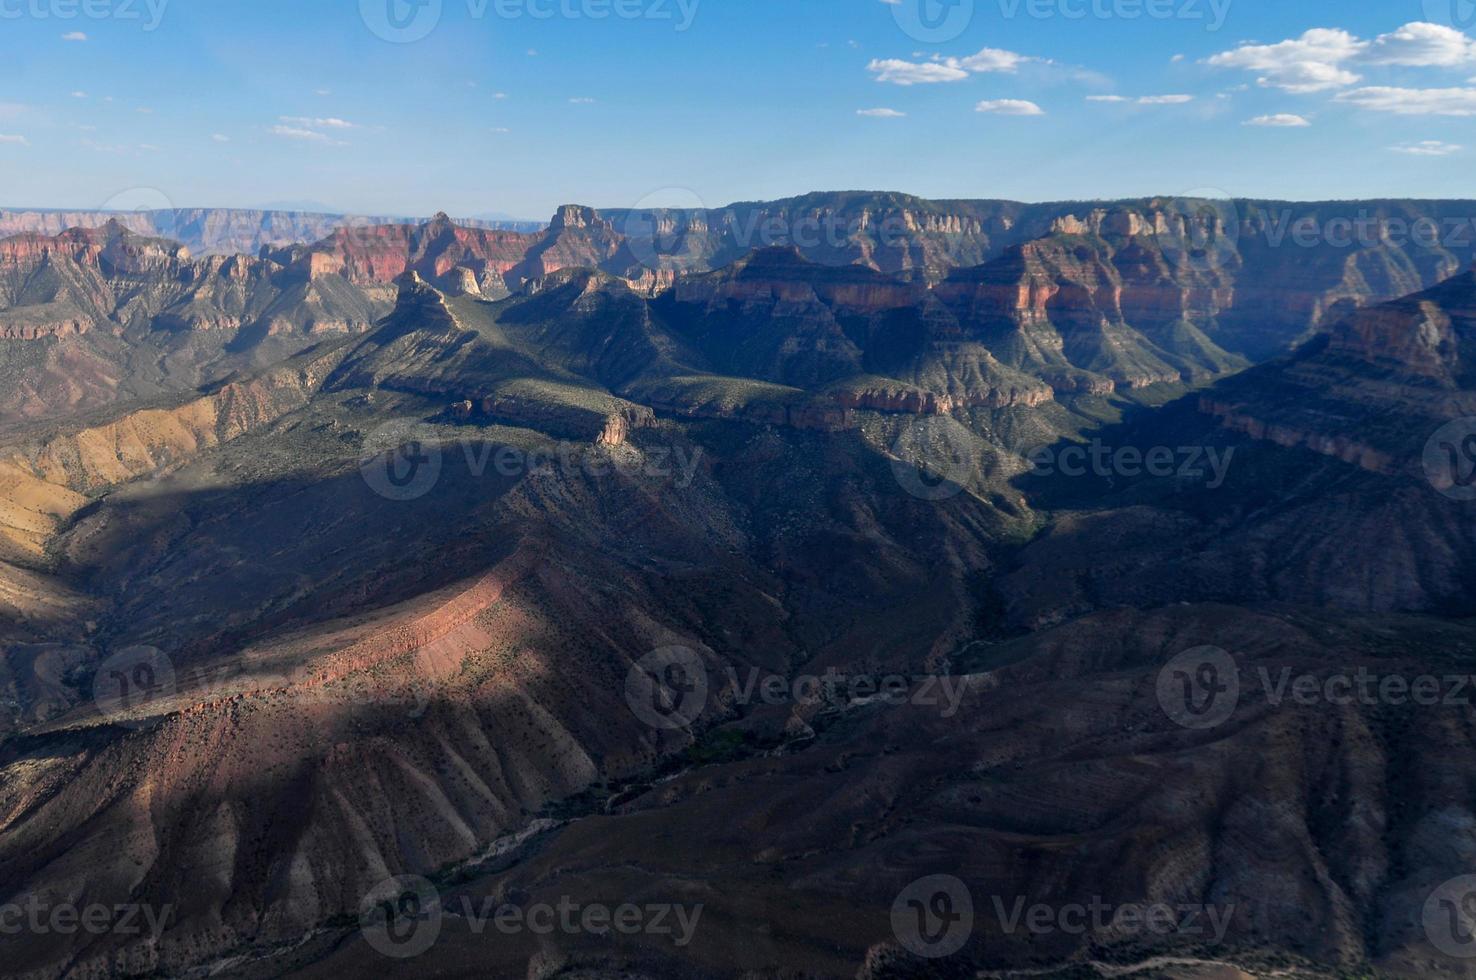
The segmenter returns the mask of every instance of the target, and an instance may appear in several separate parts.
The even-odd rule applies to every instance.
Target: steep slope
[[[136,236],[114,221],[96,229],[73,229],[53,238],[30,234],[0,241],[0,379],[0,424],[53,418],[186,392],[238,372],[263,368],[330,336],[363,332],[387,310],[393,287],[361,288],[335,273],[240,256],[195,260],[177,243]]]
[[[1472,962],[1440,953],[1420,919],[1434,887],[1470,870],[1476,791],[1470,704],[1278,702],[1262,674],[1470,677],[1475,659],[1476,534],[1458,437],[1449,482],[1430,478],[1430,435],[1470,411],[1476,274],[1385,305],[1356,308],[1369,292],[1297,307],[1275,329],[1338,314],[1328,333],[1286,358],[1221,379],[1246,262],[1226,221],[1096,207],[1048,223],[932,287],[851,261],[813,262],[804,246],[747,250],[731,265],[654,284],[586,266],[619,261],[618,223],[574,208],[513,296],[488,289],[497,243],[440,221],[264,258],[195,261],[112,228],[25,256],[15,295],[103,314],[84,334],[11,341],[13,351],[87,349],[131,399],[0,435],[0,900],[174,906],[159,936],[0,933],[7,971],[40,977],[107,974],[645,976],[902,978],[995,975],[1473,975]],[[455,913],[422,958],[388,959],[371,950],[357,916],[388,878],[430,878],[445,902],[701,902],[705,914],[688,948],[656,935],[489,934]],[[965,879],[975,901],[974,931],[953,958],[924,962],[910,953],[894,910],[908,883],[939,873]],[[1213,908],[1224,932],[1010,927],[1016,904]],[[1220,725],[1186,726],[1164,703],[1175,658],[1206,645],[1222,648],[1243,689]],[[629,695],[631,681],[670,682],[647,658],[676,646],[690,651],[708,691],[697,714],[654,725]],[[1083,433],[1107,448],[1136,450],[1136,470],[1030,472],[1017,451]],[[363,332],[331,335],[289,312],[341,302],[337,289],[394,307]],[[167,396],[134,393],[303,342],[293,357]],[[1141,473],[1152,450],[1216,452],[1214,477]],[[1277,273],[1304,297],[1329,295],[1321,261]],[[1372,249],[1355,262],[1369,290],[1398,284],[1396,248],[1376,275]],[[866,681],[865,693],[799,694],[826,674]],[[164,349],[183,362],[176,375],[140,367]],[[1208,388],[1160,408],[1185,381]],[[1042,216],[1020,209],[1005,233]]]
[[[1221,381],[1200,394],[1094,434],[1107,459],[1125,448],[1138,454],[1131,473],[1110,466],[1072,476],[1059,472],[1023,476],[1015,482],[1035,506],[1071,511],[1022,554],[1021,567],[1006,580],[1013,613],[1023,623],[1039,624],[1115,603],[1146,607],[1179,598],[1233,602],[1284,601],[1363,611],[1471,615],[1476,586],[1476,516],[1469,503],[1476,391],[1471,366],[1476,276],[1466,272],[1424,293],[1357,312],[1292,355]],[[1166,477],[1147,475],[1140,463],[1155,446],[1168,451],[1179,469]]]
[[[283,265],[310,269],[314,276],[338,273],[355,285],[368,286],[390,282],[411,271],[430,281],[473,294],[506,295],[504,274],[518,265],[538,240],[535,235],[475,228],[456,223],[440,212],[424,224],[358,226],[338,230],[309,247],[297,247],[265,253]]]
[[[388,216],[345,215],[296,211],[217,208],[180,208],[172,209],[118,211],[86,210],[38,210],[0,209],[0,237],[31,233],[52,237],[70,228],[97,228],[116,221],[135,234],[179,241],[197,255],[256,255],[263,249],[320,241],[340,228],[361,228],[400,223],[405,219]],[[531,233],[543,229],[537,222],[458,220],[458,224],[468,227]]]
[[[1051,235],[1012,249],[996,261],[973,269],[956,271],[936,288],[936,295],[976,337],[1009,365],[1045,376],[1058,390],[1108,390],[1170,382],[1191,382],[1241,369],[1247,361],[1220,349],[1197,324],[1212,324],[1230,276],[1223,270],[1179,270],[1143,241],[1147,230],[1135,214],[1121,212],[1108,216],[1095,231],[1067,223]]]
[[[782,670],[804,661],[922,665],[969,629],[978,603],[971,583],[1016,521],[969,494],[945,509],[901,492],[886,457],[857,438],[714,422],[633,429],[617,444],[582,441],[588,464],[530,467],[510,475],[479,463],[505,448],[559,458],[546,436],[482,419],[437,427],[444,465],[435,487],[418,501],[379,497],[360,477],[364,440],[387,419],[438,415],[451,379],[473,384],[511,352],[491,345],[452,299],[411,278],[396,316],[352,347],[307,405],[260,420],[235,438],[203,445],[152,478],[135,471],[52,542],[56,571],[108,605],[86,634],[78,664],[39,720],[25,702],[26,729],[0,747],[0,879],[5,897],[33,890],[109,903],[175,894],[181,914],[157,944],[108,936],[84,949],[58,935],[6,949],[13,970],[91,969],[113,961],[127,971],[178,970],[254,944],[286,942],[356,912],[364,894],[388,873],[465,863],[563,798],[639,772],[690,744],[689,733],[654,734],[630,712],[620,693],[628,667],[655,646],[681,641],[708,650],[715,668]],[[165,651],[174,680],[139,703],[92,702],[88,696],[99,663],[140,643]],[[695,465],[667,472],[672,457]]]
[[[1288,360],[1265,365],[1216,387],[1202,398],[1202,408],[1232,428],[1285,445],[1302,445],[1384,473],[1414,467],[1422,461],[1427,441],[1442,424],[1476,414],[1476,271],[1475,267],[1428,290],[1350,314]]]

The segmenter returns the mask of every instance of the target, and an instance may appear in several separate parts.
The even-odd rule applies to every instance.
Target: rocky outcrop
[[[479,282],[483,276],[501,276],[519,264],[538,240],[537,236],[515,232],[470,228],[452,221],[442,212],[420,225],[392,224],[356,226],[338,229],[315,245],[265,251],[263,255],[309,278],[336,274],[359,286],[390,282],[412,271],[430,281],[465,282],[464,272]]]
[[[187,249],[175,242],[137,236],[117,221],[95,228],[74,228],[53,237],[30,234],[0,240],[0,339],[32,340],[76,335],[93,330],[248,331],[259,338],[286,333],[358,332],[366,329],[384,310],[376,296],[309,262],[291,270],[271,259],[234,255],[192,260]]]
[[[357,228],[403,223],[403,217],[348,215],[294,211],[218,208],[183,208],[158,210],[105,211],[0,210],[0,238],[29,232],[51,237],[71,228],[96,228],[115,221],[137,235],[180,241],[196,255],[258,254],[262,248],[279,248],[297,243],[310,243],[322,240],[341,227]],[[537,222],[458,220],[459,224],[469,227],[522,232],[539,232],[542,226]]]
[[[917,415],[944,415],[971,408],[1034,407],[1052,400],[1053,392],[1046,384],[1023,388],[994,389],[958,395],[941,394],[904,385],[883,383],[850,386],[832,393],[832,397],[846,409]]]
[[[1046,379],[1057,391],[1104,393],[1112,389],[1201,380],[1244,366],[1244,361],[1219,348],[1194,321],[1209,327],[1220,303],[1218,273],[1189,279],[1132,238],[1113,246],[1101,234],[1137,235],[1150,227],[1146,219],[1128,211],[1094,211],[1084,220],[1061,221],[1056,234],[1011,249],[997,260],[972,269],[955,271],[933,291],[937,297],[959,320],[963,334],[985,344],[1002,363]]]
[[[1288,359],[1263,365],[1220,384],[1200,398],[1200,409],[1230,429],[1284,446],[1300,446],[1382,474],[1417,468],[1428,438],[1444,423],[1476,411],[1476,272],[1475,268],[1420,294],[1353,312]]]
[[[874,316],[890,309],[913,306],[920,300],[920,289],[862,266],[823,266],[805,259],[797,247],[773,247],[758,251],[711,275],[685,277],[675,283],[673,297],[677,303],[698,305],[713,309],[737,303],[746,310],[767,310],[776,315],[823,306],[840,315]]]
[[[105,424],[60,434],[36,444],[19,446],[10,456],[8,464],[49,484],[87,493],[180,465],[201,452],[249,433],[306,404],[343,355],[341,349],[297,364],[286,364],[253,377],[225,384],[211,394],[171,407],[138,410]]]
[[[1397,472],[1397,458],[1389,452],[1383,452],[1360,442],[1353,435],[1321,432],[1265,421],[1247,413],[1245,407],[1223,403],[1211,397],[1200,399],[1200,410],[1218,420],[1226,429],[1288,448],[1302,447],[1376,473],[1391,474]]]

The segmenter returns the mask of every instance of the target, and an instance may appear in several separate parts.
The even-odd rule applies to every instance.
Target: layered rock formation
[[[1216,245],[1185,262],[1175,241],[1226,241],[1231,225],[1092,205],[930,287],[859,264],[811,262],[805,247],[761,249],[718,271],[686,273],[657,295],[606,269],[552,267],[615,242],[619,224],[573,208],[515,296],[485,297],[495,241],[441,223],[267,257],[199,260],[117,228],[13,247],[14,289],[101,313],[83,335],[7,341],[7,356],[66,351],[45,373],[74,385],[86,408],[0,439],[0,900],[174,906],[159,935],[0,934],[7,971],[25,975],[466,973],[518,976],[977,976],[983,974],[1470,975],[1469,962],[1441,955],[1420,922],[1431,889],[1469,870],[1473,772],[1469,705],[1277,704],[1253,683],[1259,672],[1469,674],[1476,521],[1413,466],[1431,423],[1471,409],[1474,274],[1346,317],[1295,356],[1216,381],[1246,262]],[[490,938],[455,914],[422,959],[385,959],[368,946],[357,915],[386,878],[432,877],[445,902],[701,902],[706,913],[690,947],[569,932]],[[1008,929],[993,910],[1030,903],[1188,904],[1227,911],[1223,936]],[[1212,487],[1190,474],[1022,474],[1026,439],[1077,439],[1082,428],[1108,447],[1193,449],[1229,465]],[[363,333],[313,335],[236,326],[234,299],[287,282],[320,297],[393,291],[394,307]],[[955,957],[925,963],[906,950],[892,911],[907,883],[941,872],[966,878],[980,915]],[[1225,648],[1244,685],[1223,725],[1193,729],[1165,713],[1164,665],[1205,644]],[[701,714],[667,729],[644,723],[625,694],[652,649],[687,647],[710,682]],[[744,700],[751,676],[794,682],[829,672],[870,681],[899,677],[910,696],[825,694]],[[962,207],[913,215],[928,233],[1001,236],[1038,217],[1019,210],[997,231]],[[397,451],[435,472],[419,496],[396,500],[371,478]],[[1393,465],[1322,451],[1281,431],[1366,444]],[[1143,385],[1189,380],[1209,388],[1159,408]],[[111,659],[143,645],[163,656],[135,674]],[[162,393],[167,381],[222,370],[204,391]],[[1124,422],[1094,394],[1145,397]],[[83,398],[108,383],[128,390],[128,406]],[[105,685],[118,676],[153,680],[119,699]],[[1250,421],[1227,429],[1216,404]]]
[[[57,236],[23,235],[0,242],[0,339],[36,339],[43,336],[83,333],[95,329],[236,330],[255,327],[266,333],[294,328],[307,332],[363,330],[378,315],[372,299],[329,279],[330,271],[305,264],[293,268],[271,260],[237,256],[192,260],[187,250],[173,241],[136,236],[115,221],[95,229],[72,229]]]
[[[263,247],[277,248],[297,243],[315,243],[341,228],[359,228],[393,224],[403,220],[388,216],[343,215],[294,211],[214,208],[184,208],[180,209],[115,211],[85,210],[0,210],[0,238],[29,232],[51,237],[71,228],[96,228],[115,221],[137,235],[177,239],[197,255],[258,254]],[[536,232],[543,227],[537,223],[458,219],[462,226],[498,230]]]
[[[1289,359],[1264,365],[1215,387],[1201,398],[1201,408],[1230,427],[1287,446],[1303,446],[1379,472],[1419,468],[1426,441],[1443,423],[1476,414],[1476,269],[1471,269],[1427,291],[1351,313]]]
[[[358,286],[386,284],[411,271],[430,281],[456,287],[458,291],[480,293],[482,280],[500,285],[504,274],[520,264],[538,239],[535,235],[472,228],[453,222],[445,213],[439,213],[422,225],[366,225],[340,229],[310,247],[300,247],[264,252],[265,256],[314,276],[338,274]]]

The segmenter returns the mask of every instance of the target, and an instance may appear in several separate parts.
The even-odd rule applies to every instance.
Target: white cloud
[[[1010,51],[985,47],[971,56],[938,58],[925,62],[911,62],[900,59],[874,59],[867,65],[867,70],[877,75],[877,81],[901,85],[925,84],[962,81],[972,73],[1013,73],[1023,64],[1039,60]]]
[[[1315,92],[1356,83],[1362,77],[1338,66],[1358,56],[1369,44],[1344,30],[1319,28],[1307,31],[1301,37],[1269,45],[1243,44],[1234,50],[1217,54],[1206,60],[1210,66],[1241,69],[1260,73],[1259,84],[1299,93]]]
[[[1183,104],[1194,101],[1194,96],[1179,94],[1143,96],[1135,99],[1119,95],[1090,95],[1085,97],[1086,101],[1101,103],[1120,104],[1132,102],[1141,105],[1172,105]]]
[[[87,98],[87,93],[84,91],[74,91],[70,93],[73,98],[82,99]]]
[[[1362,65],[1446,68],[1476,63],[1476,42],[1453,28],[1433,23],[1413,22],[1368,41],[1339,28],[1315,28],[1298,37],[1270,45],[1249,43],[1211,57],[1205,62],[1214,67],[1235,68],[1257,72],[1259,85],[1302,94],[1349,87],[1363,80],[1355,69]]]
[[[77,31],[61,34],[61,40],[69,42],[84,42],[88,40],[88,35],[83,32]]]
[[[324,133],[286,125],[277,125],[270,128],[270,133],[284,138],[308,142],[315,142],[330,145],[345,145],[335,140]]]
[[[907,114],[890,108],[873,108],[857,110],[857,116],[876,118],[903,118]]]
[[[230,138],[223,134],[216,133],[211,137],[214,142],[221,143],[225,143],[230,142]]]
[[[1311,122],[1302,115],[1287,113],[1274,114],[1258,116],[1246,121],[1242,125],[1262,127],[1298,128],[1311,126]]]
[[[975,54],[958,60],[957,65],[971,72],[1014,72],[1022,64],[1035,59],[1002,49],[984,48]],[[954,63],[955,59],[947,59],[947,63]]]
[[[1046,113],[1035,103],[1027,100],[1001,99],[999,100],[987,100],[979,102],[975,107],[975,112],[1021,116],[1040,116]]]
[[[506,127],[493,127],[489,131],[496,134],[506,134],[510,132],[510,129]]]
[[[969,77],[968,72],[958,67],[937,63],[916,63],[895,59],[877,59],[870,62],[867,70],[876,74],[878,82],[907,86],[918,84],[928,84],[960,81]]]
[[[1381,64],[1426,67],[1454,67],[1476,62],[1476,42],[1461,32],[1447,26],[1424,22],[1416,22],[1405,25],[1392,33],[1378,36],[1369,48],[1366,58],[1371,64]]]
[[[332,92],[331,89],[323,88],[315,89],[315,94],[321,97],[331,96]]]
[[[319,129],[352,129],[359,128],[354,124],[338,117],[304,117],[282,116],[278,119],[283,123],[297,127]]]
[[[507,93],[499,91],[493,94],[492,98],[499,100],[504,100],[508,98]]]
[[[583,105],[595,104],[597,100],[593,98],[585,97],[575,97],[569,99],[570,104]]]
[[[1423,156],[1447,156],[1461,151],[1464,147],[1436,140],[1426,140],[1395,145],[1388,148],[1392,151],[1410,155]]]
[[[1406,115],[1476,116],[1476,88],[1417,89],[1398,87],[1364,87],[1337,94],[1336,101],[1371,110]]]
[[[26,146],[30,145],[27,138],[20,135],[0,134],[0,144]]]

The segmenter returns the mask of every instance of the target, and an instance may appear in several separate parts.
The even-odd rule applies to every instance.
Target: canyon
[[[1476,410],[1476,245],[1393,233],[1460,215],[1461,202],[929,202],[903,195],[836,193],[698,212],[561,209],[546,228],[490,228],[449,219],[217,235],[203,251],[128,219],[33,229],[0,240],[0,901],[173,907],[157,935],[0,934],[7,972],[26,977],[176,975],[650,977],[1109,975],[1177,963],[1201,976],[1476,976],[1470,961],[1444,955],[1420,921],[1433,889],[1469,871],[1476,806],[1472,706],[1281,703],[1251,683],[1261,673],[1469,674],[1476,651],[1476,513],[1429,464],[1432,435]],[[702,906],[689,946],[656,935],[484,934],[454,908],[556,902],[566,898]],[[1021,933],[984,914],[991,896],[1041,903],[1184,904],[1227,910],[1223,935]],[[899,935],[891,909],[911,881],[945,872],[968,878],[979,914],[971,938],[948,959],[923,959]],[[367,899],[397,875],[424,878],[440,896],[440,939],[415,958],[382,956],[359,921]],[[1204,646],[1224,650],[1243,685],[1234,710],[1217,726],[1186,726],[1163,708],[1166,665]],[[1141,471],[1036,472],[1034,453],[1096,444],[1138,452],[1189,446],[1227,461],[1219,481]],[[955,708],[844,693],[753,702],[733,678],[826,675],[956,684]],[[627,694],[657,651],[684,650],[705,681],[699,713],[653,726]],[[1353,241],[1309,232],[1363,214],[1374,223]],[[120,693],[112,677],[152,679]]]

